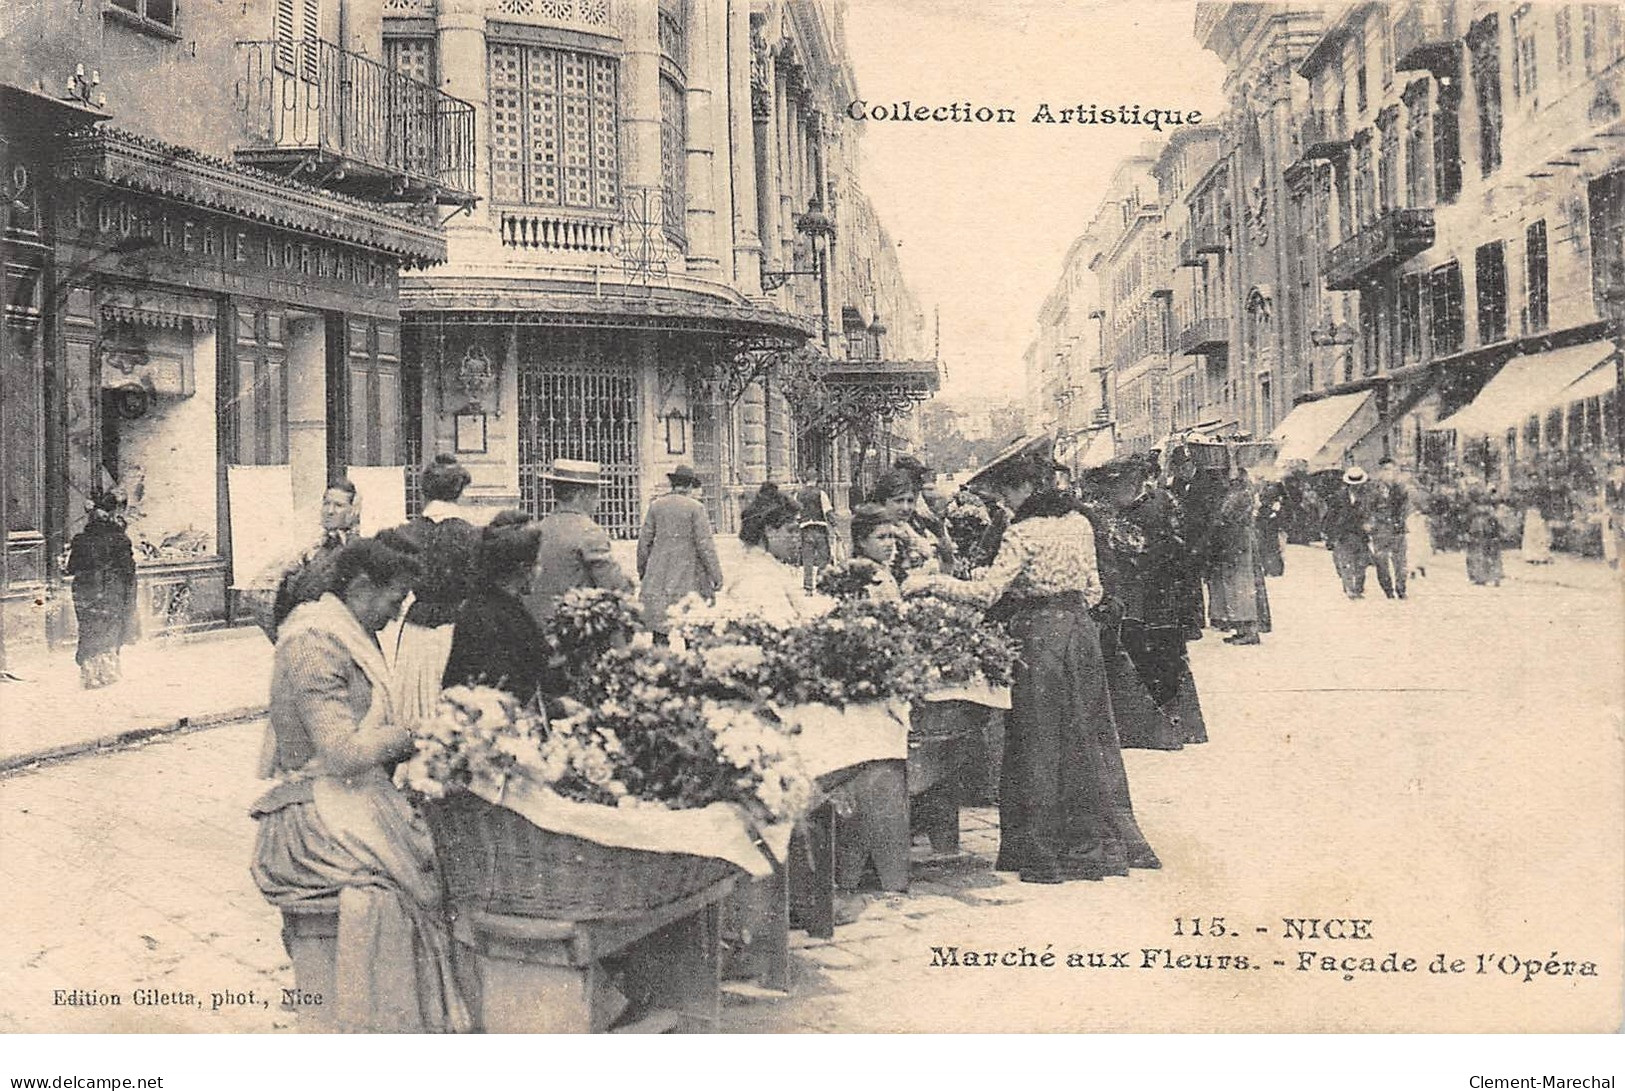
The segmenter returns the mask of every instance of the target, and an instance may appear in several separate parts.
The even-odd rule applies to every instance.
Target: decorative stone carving
[[[498,377],[498,366],[480,344],[472,344],[465,352],[457,368],[458,381],[471,402],[482,408],[487,397],[494,391]]]

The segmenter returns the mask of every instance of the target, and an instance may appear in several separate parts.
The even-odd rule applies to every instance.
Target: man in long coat
[[[650,503],[638,542],[637,563],[645,621],[655,634],[665,634],[669,627],[667,615],[672,606],[690,594],[698,594],[711,601],[724,581],[713,538],[713,530],[704,505],[696,498],[703,483],[692,468],[683,464],[667,476],[673,491]]]
[[[555,612],[558,599],[571,589],[589,587],[628,592],[632,586],[613,556],[609,534],[591,517],[598,504],[602,482],[601,467],[597,462],[557,458],[542,478],[551,484],[556,502],[555,510],[541,520],[536,564],[530,591],[522,598],[538,622],[546,624]]]
[[[1326,537],[1345,593],[1350,600],[1364,597],[1367,566],[1371,564],[1371,498],[1368,492],[1368,476],[1362,467],[1353,466],[1342,475],[1343,487],[1329,506],[1325,524]]]

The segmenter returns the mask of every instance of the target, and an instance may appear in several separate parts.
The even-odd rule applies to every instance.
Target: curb
[[[139,727],[95,738],[34,751],[0,757],[0,777],[69,760],[92,753],[116,752],[148,742],[262,718],[269,712],[266,705],[257,705],[238,708]]]

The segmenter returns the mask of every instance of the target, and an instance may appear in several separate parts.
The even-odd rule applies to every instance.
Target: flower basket
[[[576,921],[642,916],[741,873],[739,866],[720,858],[604,845],[584,838],[543,829],[509,808],[491,803],[472,792],[456,792],[424,806],[452,906],[461,909],[473,908],[500,914]]]

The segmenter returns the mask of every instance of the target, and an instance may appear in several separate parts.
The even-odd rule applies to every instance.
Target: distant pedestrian
[[[1390,457],[1379,460],[1378,479],[1373,488],[1370,529],[1371,553],[1378,583],[1388,599],[1403,599],[1407,598],[1407,576],[1408,520],[1411,504],[1409,493],[1400,476],[1397,464]]]
[[[1259,487],[1255,524],[1258,552],[1257,563],[1264,576],[1279,577],[1284,575],[1284,560],[1282,537],[1285,526],[1287,498],[1285,487],[1280,480],[1271,478],[1263,481]]]
[[[724,579],[714,542],[714,533],[707,511],[699,498],[703,481],[690,466],[681,465],[667,475],[673,491],[651,502],[640,534],[637,551],[637,564],[645,622],[652,631],[663,636],[669,629],[667,614],[673,604],[694,593],[711,602]]]
[[[1211,559],[1207,581],[1210,621],[1215,628],[1232,630],[1225,643],[1243,645],[1261,644],[1260,634],[1264,629],[1260,591],[1262,576],[1257,568],[1254,496],[1245,470],[1238,468],[1219,507],[1211,539]]]
[[[810,594],[815,590],[818,572],[833,562],[832,534],[830,516],[831,505],[828,495],[816,485],[810,484],[803,487],[797,495],[797,505],[800,512],[800,559],[803,572],[803,588]]]
[[[73,577],[72,593],[78,630],[77,659],[83,688],[101,688],[121,679],[120,653],[123,645],[134,642],[137,634],[135,581],[136,571],[132,543],[123,526],[123,500],[107,490],[96,492],[89,503],[87,524],[71,541],[66,573]]]
[[[392,664],[395,712],[406,727],[435,716],[458,613],[475,585],[480,534],[459,502],[472,476],[451,454],[440,454],[424,469],[420,482],[426,501],[423,512],[398,531],[415,550],[422,569],[397,640]]]
[[[1497,498],[1494,493],[1479,487],[1469,492],[1466,529],[1466,569],[1469,580],[1474,584],[1499,586],[1504,576],[1502,557],[1502,528],[1497,513]]]
[[[1342,477],[1343,487],[1328,506],[1324,527],[1336,569],[1347,597],[1352,600],[1363,598],[1364,594],[1367,568],[1371,563],[1369,479],[1363,467],[1349,467]]]

